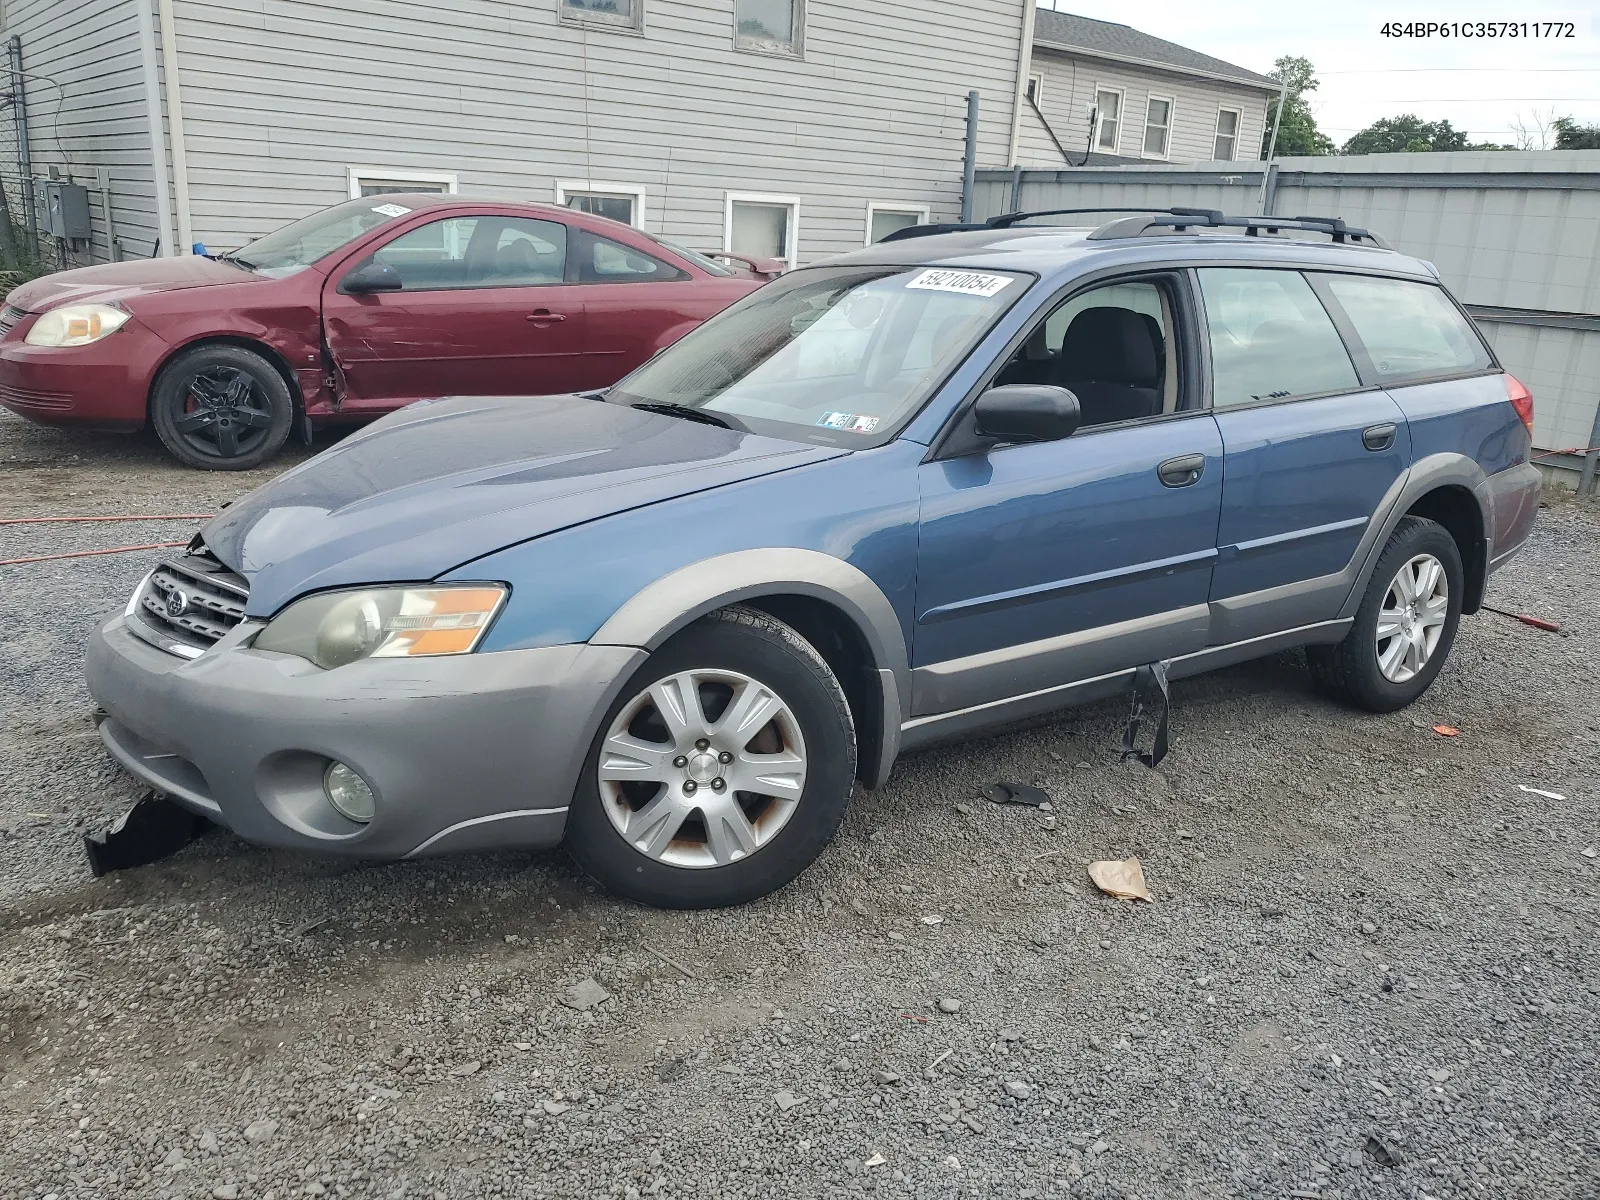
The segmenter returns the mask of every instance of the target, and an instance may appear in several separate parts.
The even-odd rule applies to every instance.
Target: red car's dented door
[[[370,411],[394,408],[418,399],[454,394],[504,395],[560,393],[577,389],[586,338],[583,288],[566,282],[568,227],[561,222],[481,213],[418,225],[329,277],[323,291],[323,317],[327,343],[340,378],[341,410]],[[392,267],[401,280],[401,290],[353,293],[344,284],[352,273],[372,261]]]

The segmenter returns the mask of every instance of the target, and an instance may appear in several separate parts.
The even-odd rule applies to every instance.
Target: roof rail
[[[1154,207],[1090,207],[1014,212],[990,218],[986,223],[989,228],[1007,228],[1034,217],[1104,213],[1150,214],[1155,213],[1221,219],[1223,214],[1216,210],[1175,207],[1170,208]]]
[[[1243,228],[1247,237],[1256,237],[1262,234],[1275,235],[1286,229],[1299,230],[1327,234],[1335,244],[1369,245],[1384,249],[1392,248],[1383,238],[1369,230],[1348,226],[1340,217],[1304,216],[1284,218],[1270,216],[1250,217],[1227,216],[1213,210],[1175,210],[1147,210],[1151,215],[1120,218],[1101,226],[1088,235],[1088,240],[1105,241],[1132,238],[1165,231],[1182,232],[1194,227]]]
[[[940,224],[927,224],[904,227],[893,231],[878,240],[878,244],[919,237],[930,236],[947,233],[977,231],[992,228],[986,223],[944,223]]]

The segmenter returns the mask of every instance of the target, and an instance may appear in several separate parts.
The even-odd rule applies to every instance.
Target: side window
[[[1420,377],[1487,369],[1492,361],[1476,331],[1439,287],[1425,283],[1387,278],[1330,275],[1323,277],[1338,306],[1344,309],[1370,357],[1380,382],[1389,384]]]
[[[635,282],[678,279],[683,277],[683,272],[643,252],[597,235],[586,234],[583,239],[584,248],[579,261],[579,281],[584,283]]]
[[[1170,291],[1166,283],[1148,279],[1103,285],[1056,305],[997,375],[995,383],[1042,383],[1068,388],[1079,398],[1083,428],[1177,411],[1179,399],[1179,378]]]
[[[1206,268],[1198,271],[1209,329],[1213,379],[1213,405],[1220,409],[1259,401],[1358,388],[1360,384],[1348,353],[1329,316],[1302,275],[1288,270]]]
[[[536,286],[562,283],[565,269],[567,227],[559,222],[502,217],[459,217],[428,223],[398,237],[375,252],[374,259],[392,266],[400,274],[403,291],[415,291],[470,287]]]

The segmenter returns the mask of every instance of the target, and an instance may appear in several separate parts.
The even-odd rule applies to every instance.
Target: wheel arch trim
[[[872,654],[883,730],[876,762],[862,763],[862,780],[869,787],[879,787],[886,780],[898,752],[902,714],[909,711],[910,673],[904,634],[892,605],[877,584],[858,568],[832,555],[802,548],[762,548],[730,552],[684,566],[649,584],[618,608],[589,640],[590,644],[637,647],[652,651],[695,620],[728,605],[775,595],[801,595],[831,604],[851,621]]]

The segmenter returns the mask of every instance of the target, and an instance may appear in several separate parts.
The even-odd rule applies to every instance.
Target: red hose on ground
[[[104,549],[89,550],[0,560],[0,566],[18,565],[73,558],[107,555],[148,550],[181,547],[188,545],[187,541],[180,542],[158,543],[123,546]]]
[[[213,514],[162,514],[115,516],[64,516],[21,518],[0,518],[0,526],[41,523],[121,522],[153,520],[198,520],[209,519]]]

